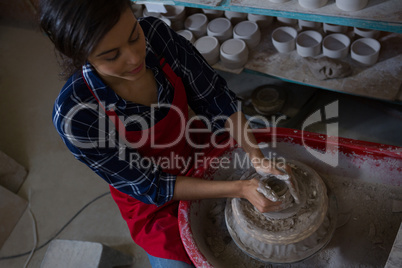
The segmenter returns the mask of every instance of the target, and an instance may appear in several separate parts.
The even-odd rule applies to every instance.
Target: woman
[[[226,83],[205,61],[191,44],[173,31],[161,21],[152,17],[136,19],[132,13],[130,0],[43,0],[41,4],[41,26],[63,58],[63,66],[70,76],[55,102],[53,117],[54,124],[66,145],[76,158],[88,166],[109,184],[112,195],[129,227],[133,240],[147,252],[153,267],[186,267],[192,264],[184,249],[179,235],[177,217],[178,200],[190,200],[208,198],[241,197],[247,199],[262,212],[280,210],[280,203],[270,201],[257,191],[259,181],[255,179],[244,181],[208,181],[190,177],[196,165],[195,154],[205,156],[212,148],[211,143],[219,144],[228,140],[225,134],[196,133],[200,127],[220,132],[226,128],[234,139],[245,149],[257,170],[265,173],[282,174],[275,167],[271,167],[258,147],[254,136],[249,132],[245,133],[246,120],[237,107],[236,97],[227,87]],[[188,122],[188,105],[199,116],[206,119],[203,125],[198,121]],[[182,135],[187,130],[184,126],[191,126],[193,130],[189,135]]]

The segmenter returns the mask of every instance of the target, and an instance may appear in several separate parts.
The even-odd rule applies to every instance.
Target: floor
[[[133,256],[135,260],[133,267],[150,267],[144,251],[133,243],[129,235],[127,227],[110,195],[103,196],[92,203],[89,202],[109,191],[107,185],[89,169],[74,159],[62,142],[52,124],[51,115],[53,103],[64,82],[58,78],[59,69],[54,54],[53,48],[45,36],[36,30],[0,25],[0,115],[0,150],[16,160],[30,172],[18,194],[30,202],[30,207],[36,219],[38,247],[29,263],[28,267],[39,267],[45,255],[49,240],[55,238],[99,242]],[[339,136],[393,145],[402,146],[402,106],[395,104],[292,85],[290,89],[300,95],[293,100],[294,110],[290,109],[291,117],[299,120],[286,122],[288,127],[300,128],[303,121],[309,114],[331,102],[338,101],[339,107],[338,112]],[[34,244],[33,224],[29,214],[25,213],[9,238],[0,251],[0,267],[23,267]],[[247,95],[256,86],[272,83],[284,84],[279,81],[249,74],[240,76],[222,73],[228,81],[230,87],[239,94]],[[321,132],[325,131],[325,124],[313,124],[304,130]],[[78,210],[89,204],[82,212],[77,215]],[[65,226],[74,217],[70,224]]]

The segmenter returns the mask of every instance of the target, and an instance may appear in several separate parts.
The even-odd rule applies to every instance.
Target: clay
[[[401,187],[375,183],[375,179],[385,172],[380,170],[383,166],[378,167],[380,161],[367,156],[362,159],[358,158],[353,166],[357,165],[359,174],[345,172],[345,168],[329,169],[318,170],[319,165],[309,162],[321,176],[327,186],[329,205],[327,217],[330,224],[328,228],[330,235],[332,228],[337,228],[332,238],[330,236],[322,239],[330,240],[327,246],[323,245],[322,250],[318,250],[313,256],[296,264],[295,267],[320,267],[337,268],[341,264],[346,267],[366,266],[371,267],[384,267],[402,219],[402,213],[392,213],[393,200],[399,200],[402,195]],[[271,264],[256,259],[245,253],[236,244],[239,238],[232,238],[228,231],[224,215],[226,199],[206,200],[193,203],[191,211],[192,225],[194,238],[199,248],[213,267],[237,267],[252,268],[271,267]],[[280,153],[278,148],[263,149],[263,153],[275,152],[284,157],[292,157],[301,161],[309,160],[309,155],[301,145],[280,143]],[[230,168],[208,172],[207,179],[220,180],[239,180],[246,170]],[[340,158],[343,166],[347,166],[349,157],[341,153]],[[391,158],[387,160],[383,160],[385,165],[395,167],[395,160]],[[243,157],[246,153],[240,149],[236,149],[233,153]],[[396,173],[388,169],[389,176],[394,177]],[[331,207],[335,206],[335,210],[331,214]],[[332,216],[340,220],[334,221]],[[370,222],[373,224],[370,232]],[[373,239],[368,239],[369,233]],[[223,244],[225,250],[221,251]],[[212,210],[214,214],[208,213]],[[332,193],[336,196],[336,201]],[[336,226],[331,226],[335,222]]]
[[[352,74],[352,70],[349,64],[345,62],[339,60],[333,59],[327,57],[315,58],[308,57],[304,58],[311,72],[317,79],[322,80],[347,77]]]
[[[327,191],[325,186],[318,174],[306,166],[298,162],[292,161],[287,162],[292,168],[294,176],[294,181],[299,182],[301,186],[299,190],[300,198],[297,204],[290,194],[287,187],[276,187],[280,192],[275,193],[279,201],[289,199],[285,202],[287,207],[285,210],[276,212],[277,216],[272,216],[272,213],[261,213],[250,203],[246,200],[237,198],[230,199],[226,206],[225,213],[227,226],[230,234],[236,243],[245,253],[263,261],[282,263],[295,262],[303,259],[313,254],[329,241],[335,226],[334,216],[329,217],[328,210],[328,204]],[[264,185],[261,190],[272,198],[272,193],[275,187]],[[258,173],[245,172],[245,175],[241,179],[258,176]],[[288,175],[283,175],[280,181],[283,182],[290,179]],[[271,180],[263,177],[262,181],[267,180]]]

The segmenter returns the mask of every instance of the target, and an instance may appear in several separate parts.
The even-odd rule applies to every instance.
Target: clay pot
[[[233,37],[237,39],[241,39],[245,41],[247,45],[249,50],[251,50],[257,47],[260,42],[261,36],[261,34],[257,24],[254,22],[248,21],[244,21],[239,23],[234,27],[233,32]]]
[[[177,32],[177,33],[185,38],[193,44],[195,43],[195,38],[192,32],[188,30],[181,30]]]
[[[242,68],[247,63],[248,57],[249,52],[246,44],[243,40],[239,39],[231,39],[227,40],[221,45],[220,50],[220,58],[222,63],[226,68],[231,69],[235,69]]]
[[[328,0],[298,0],[299,5],[303,7],[303,8],[310,9],[316,9],[321,7],[327,4]]]
[[[206,35],[207,31],[208,19],[206,15],[202,13],[197,13],[187,17],[187,18],[184,23],[185,29],[189,30],[194,34],[195,38],[199,38],[205,35]]]
[[[378,59],[381,46],[379,42],[377,40],[370,38],[362,38],[353,42],[351,48],[351,57],[356,61],[364,65],[372,65],[376,63]]]
[[[232,38],[233,34],[233,30],[232,25],[229,19],[225,18],[219,18],[212,20],[207,26],[207,35],[215,37],[220,41],[218,42],[222,43],[227,40]]]
[[[310,30],[302,32],[297,36],[296,41],[296,46],[297,52],[300,56],[305,57],[314,57],[320,54],[321,50],[322,35],[319,32]]]
[[[360,10],[366,7],[368,0],[336,0],[336,6],[340,9],[346,11],[355,11]]]
[[[197,40],[194,45],[200,53],[205,59],[208,63],[209,65],[213,65],[219,61],[219,56],[220,46],[218,40],[214,37],[208,36],[204,36]]]
[[[280,27],[274,30],[272,34],[272,42],[277,51],[281,53],[287,53],[295,49],[297,33],[297,31],[295,28],[287,26],[283,26],[285,27]]]
[[[327,36],[323,39],[323,45],[322,43],[323,50],[323,54],[328,57],[336,59],[340,59],[344,58],[348,55],[350,43],[350,41],[349,37],[343,34],[337,33],[333,34],[331,34]]]

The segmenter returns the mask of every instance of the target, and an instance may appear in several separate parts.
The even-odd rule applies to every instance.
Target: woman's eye
[[[118,56],[119,58],[119,53],[115,53],[117,54],[115,56],[111,58],[108,58],[105,60],[109,61],[113,61],[117,60]]]
[[[133,39],[129,40],[130,43],[134,43],[135,42],[139,39],[140,35],[139,32]]]

